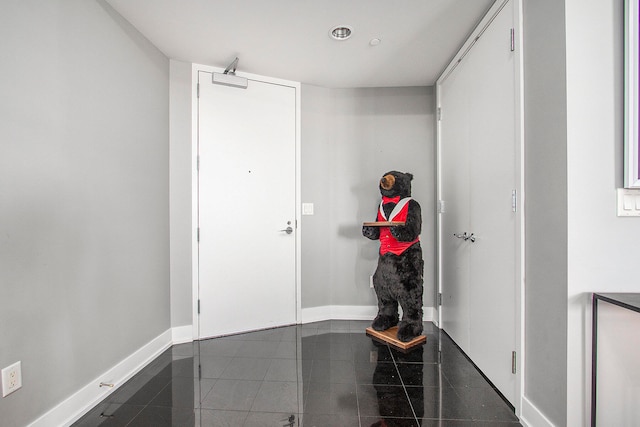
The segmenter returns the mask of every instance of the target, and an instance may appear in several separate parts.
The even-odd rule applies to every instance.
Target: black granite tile
[[[271,359],[254,359],[241,357],[243,358],[233,358],[227,365],[220,377],[222,379],[248,380],[263,381],[271,364]]]
[[[222,374],[229,364],[233,359],[232,357],[216,356],[211,356],[203,355],[199,357],[199,363],[200,373],[199,377],[203,378],[207,378],[211,379],[220,378]]]
[[[316,415],[321,414],[358,416],[358,406],[357,389],[355,384],[335,383],[315,383],[311,382],[304,384],[304,397],[303,401],[305,414],[311,414]]]
[[[298,390],[298,386],[297,382],[267,381],[263,381],[255,397],[253,404],[251,408],[251,412],[284,412],[293,414],[300,412]]]
[[[204,409],[234,410],[239,411],[249,411],[254,401],[256,395],[261,385],[261,381],[226,380],[220,379],[215,382],[211,390],[202,401],[201,406]]]
[[[472,420],[473,414],[464,400],[455,392],[454,388],[426,387],[407,387],[407,393],[417,418],[449,419],[463,419]]]
[[[256,412],[252,411],[248,415],[244,422],[243,427],[296,427],[300,426],[299,420],[300,418],[298,414],[284,413]]]
[[[272,356],[275,358],[294,359],[298,359],[298,346],[296,341],[290,341],[284,340],[279,342],[274,355]]]
[[[456,392],[469,408],[472,415],[472,419],[476,421],[489,421],[493,422],[500,421],[516,422],[518,420],[513,411],[504,401],[500,395],[495,390],[489,390],[485,387],[481,388],[468,388],[455,388]]]
[[[299,375],[301,375],[300,367],[300,362],[294,359],[272,359],[269,367],[264,378],[265,381],[282,381],[297,382]]]
[[[198,427],[212,426],[219,427],[234,427],[243,426],[245,420],[248,414],[248,411],[238,411],[216,410],[202,409],[196,412],[196,416],[199,421]]]
[[[335,414],[314,414],[304,413],[302,420],[303,427],[326,427],[330,426],[351,427],[360,427],[359,417],[357,415]]]
[[[200,382],[191,378],[184,378],[178,377],[172,379],[170,383],[159,392],[149,404],[152,406],[162,406],[178,408],[198,408],[201,400],[200,391]]]
[[[419,427],[420,425],[416,419],[410,418],[376,417],[361,417],[360,424],[363,427]]]
[[[146,406],[128,425],[128,427],[196,427],[196,418],[194,409]]]
[[[101,403],[95,407],[74,424],[75,427],[92,427],[96,426],[113,427],[124,427],[145,408],[141,406],[127,404],[111,403]]]
[[[370,384],[393,385],[402,385],[401,379],[395,364],[392,362],[355,362],[356,383],[361,384]]]
[[[236,426],[285,426],[293,414],[295,426],[436,426],[520,426],[514,412],[449,337],[430,323],[425,323],[426,344],[408,352],[399,352],[366,336],[364,332],[370,321],[325,321],[306,325],[273,329],[173,346],[161,354],[138,374],[86,414],[74,426]]]
[[[309,379],[312,382],[348,383],[355,383],[355,367],[353,361],[337,360],[314,360]]]
[[[414,418],[414,413],[405,391],[404,387],[391,385],[374,385],[358,384],[357,389],[358,403],[359,411],[362,416],[400,418]]]
[[[161,377],[135,376],[109,397],[106,401],[113,403],[126,403],[132,405],[147,405],[159,394],[162,389],[168,385],[171,380],[171,377]]]
[[[236,356],[242,344],[242,340],[216,339],[207,339],[199,342],[199,351],[201,356],[205,355],[208,356],[215,356],[232,357]]]

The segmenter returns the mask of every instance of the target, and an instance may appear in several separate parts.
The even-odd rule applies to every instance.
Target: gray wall
[[[567,333],[567,163],[566,86],[564,1],[548,0],[524,1],[525,146],[525,254],[526,285],[525,290],[525,396],[557,426],[566,425]]]
[[[330,89],[307,85],[302,85],[302,151],[301,156],[302,202],[314,203],[315,215],[302,217],[302,308],[332,305],[355,306],[376,305],[375,293],[369,286],[369,276],[374,272],[377,262],[378,243],[367,240],[361,233],[362,221],[374,221],[380,198],[378,183],[383,173],[393,169],[414,173],[413,196],[422,206],[423,228],[421,237],[425,262],[425,306],[433,306],[435,279],[435,145],[434,95],[432,87],[380,88],[356,89]]]
[[[193,300],[192,287],[192,137],[191,133],[192,121],[192,88],[191,83],[192,67],[191,63],[170,60],[170,211],[171,305],[171,324],[173,328],[193,324],[192,311]]]
[[[589,297],[591,292],[638,292],[638,243],[640,239],[640,218],[616,217],[616,187],[621,186],[623,173],[621,160],[623,141],[623,0],[565,0],[567,39],[567,64],[568,240],[568,291],[567,396],[567,425],[584,425],[588,423],[590,375],[590,308]]]
[[[170,327],[169,290],[169,93],[169,61],[102,1],[51,1],[15,0],[2,2],[0,9],[0,55],[3,59],[0,86],[0,348],[0,368],[22,360],[23,388],[0,401],[1,425],[23,427]]]

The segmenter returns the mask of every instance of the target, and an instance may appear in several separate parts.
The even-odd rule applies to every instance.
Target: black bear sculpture
[[[379,183],[380,192],[382,196],[375,222],[391,222],[404,223],[400,225],[380,226],[363,225],[362,234],[372,240],[380,240],[380,248],[377,268],[372,279],[378,303],[378,312],[370,327],[377,331],[384,331],[394,326],[398,326],[397,338],[403,342],[408,342],[421,335],[423,330],[422,318],[423,276],[424,264],[419,236],[421,232],[421,208],[418,202],[411,198],[411,188],[412,174],[393,171],[384,174]],[[399,319],[398,304],[402,309],[402,320]]]

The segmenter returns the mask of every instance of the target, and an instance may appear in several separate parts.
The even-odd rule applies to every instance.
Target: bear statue
[[[380,248],[377,268],[373,277],[373,283],[378,303],[378,312],[370,327],[377,331],[384,331],[394,326],[398,325],[397,338],[403,342],[408,342],[421,335],[423,330],[422,316],[423,292],[423,272],[424,264],[419,236],[421,232],[421,208],[418,202],[411,198],[411,188],[412,174],[393,171],[384,174],[379,183],[382,200],[374,223],[364,223],[362,231],[363,235],[372,240],[380,240]],[[404,224],[387,226],[371,225],[382,222],[396,222]],[[402,320],[399,319],[398,303],[402,309]]]

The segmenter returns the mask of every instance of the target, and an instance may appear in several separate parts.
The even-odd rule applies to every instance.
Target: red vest
[[[406,242],[399,241],[390,233],[390,227],[380,227],[380,254],[383,255],[389,252],[399,256],[411,246],[419,241],[419,237],[412,241]],[[408,197],[399,201],[390,215],[392,217],[387,219],[383,209],[383,202],[381,202],[377,217],[377,221],[395,221],[406,222],[408,214],[409,202],[412,198]]]

